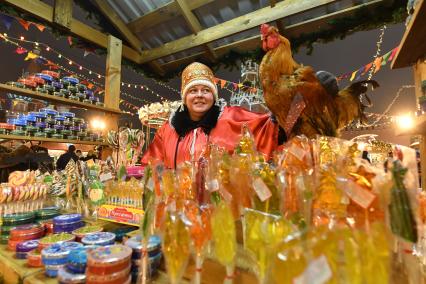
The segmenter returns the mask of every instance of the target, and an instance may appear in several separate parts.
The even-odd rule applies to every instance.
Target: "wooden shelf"
[[[69,99],[55,96],[43,93],[37,92],[32,90],[15,87],[0,83],[0,90],[11,92],[36,99],[48,101],[77,107],[94,110],[107,113],[118,114],[123,114],[120,110],[95,105]]]
[[[77,144],[84,145],[82,144],[89,145],[97,145],[108,146],[108,143],[105,142],[89,141],[76,140],[62,139],[47,138],[41,137],[26,136],[12,135],[0,134],[0,139],[15,140],[25,140],[34,141],[51,142],[62,143]]]
[[[413,65],[419,59],[423,58],[426,54],[426,0],[420,0],[416,6],[415,11],[409,24],[407,27],[399,46],[399,49],[392,63],[391,68],[393,69],[407,67]]]
[[[414,127],[408,130],[396,130],[396,134],[397,136],[408,135],[426,135],[426,114],[423,114],[423,115],[416,117],[414,121]]]

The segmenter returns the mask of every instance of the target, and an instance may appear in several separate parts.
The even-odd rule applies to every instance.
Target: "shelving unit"
[[[66,105],[78,107],[90,110],[94,110],[106,113],[119,114],[123,113],[118,109],[111,108],[99,106],[69,99],[55,96],[27,89],[21,88],[16,87],[5,84],[0,83],[0,90],[5,91],[24,96],[30,97],[36,99],[43,100]]]
[[[105,142],[91,141],[74,140],[64,139],[60,139],[48,138],[29,136],[10,135],[4,134],[0,134],[0,139],[11,140],[17,140],[38,141],[44,142],[63,143],[75,144],[88,145],[99,145],[106,146],[109,144]]]

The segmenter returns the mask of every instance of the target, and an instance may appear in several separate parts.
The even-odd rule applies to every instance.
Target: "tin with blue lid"
[[[70,252],[70,250],[62,247],[61,244],[57,243],[53,244],[46,248],[42,249],[41,253],[42,257],[42,261],[44,265],[65,265],[67,262],[67,258]]]
[[[64,265],[45,265],[45,275],[49,277],[53,278],[57,277],[58,273],[58,270],[64,267]]]
[[[142,254],[142,237],[140,235],[132,237],[125,242],[125,245],[133,249],[132,259],[140,259]],[[147,251],[148,249],[148,255],[151,257],[157,255],[161,250],[161,241],[160,237],[156,235],[152,235],[149,239],[148,244]]]
[[[70,77],[63,77],[62,80],[65,81],[69,82],[70,84],[75,85],[79,83],[79,79],[78,78]]]
[[[53,218],[53,223],[56,225],[66,224],[73,223],[79,221],[81,221],[82,217],[82,215],[80,214],[76,214],[76,213],[74,214],[64,214]]]
[[[47,108],[43,108],[39,110],[42,113],[46,113],[48,115],[52,116],[56,116],[58,113],[59,112],[53,109]]]
[[[60,284],[82,284],[86,283],[86,276],[84,272],[80,273],[75,273],[71,271],[68,270],[67,267],[60,267],[57,274],[58,280]]]
[[[85,236],[81,240],[83,244],[88,245],[96,245],[101,246],[110,245],[114,244],[115,240],[115,234],[110,232],[95,232],[97,233],[92,233]]]
[[[84,273],[86,268],[87,260],[87,252],[94,249],[98,248],[100,246],[92,245],[88,245],[90,246],[85,246],[77,248],[71,251],[69,255],[68,256],[68,262],[66,266],[69,271],[73,273]]]
[[[41,78],[46,81],[46,82],[51,83],[53,79],[53,77],[49,75],[41,73],[36,73],[35,76]]]
[[[53,83],[52,81],[52,86],[58,91],[59,91],[64,87],[62,83],[55,81]]]
[[[70,223],[54,224],[53,227],[53,231],[55,234],[58,233],[72,233],[72,231],[73,231],[84,226],[84,222],[82,221],[77,221],[75,222]]]
[[[71,118],[75,117],[75,113],[69,112],[61,112],[60,115],[66,117],[70,117]]]

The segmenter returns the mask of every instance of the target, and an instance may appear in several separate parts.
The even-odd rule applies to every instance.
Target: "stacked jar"
[[[43,112],[38,112],[33,115],[36,117],[36,123],[35,125],[39,131],[34,134],[35,137],[47,137],[47,135],[44,130],[45,130],[47,126],[46,122],[47,114]]]
[[[161,263],[162,256],[161,247],[161,241],[159,237],[153,234],[149,239],[147,246],[147,251],[149,259],[148,266],[148,277],[151,278],[156,274]],[[138,276],[140,266],[140,262],[142,258],[143,247],[141,240],[141,236],[136,236],[129,239],[125,242],[125,245],[133,249],[132,258],[132,265],[131,272],[133,281],[136,281]]]
[[[50,277],[56,277],[59,269],[65,266],[67,262],[68,256],[72,250],[77,249],[83,246],[81,243],[73,242],[69,242],[65,243],[60,243],[54,244],[48,247],[43,249],[41,252],[42,261],[45,267],[45,274]]]
[[[86,282],[88,284],[124,284],[131,283],[131,274],[130,276],[132,248],[122,245],[112,245],[110,246],[100,247],[96,249],[89,251],[87,257]]]
[[[113,245],[115,241],[116,236],[114,233],[108,232],[98,232],[94,233],[88,234],[81,239],[81,242],[86,245],[96,245],[100,246]]]
[[[30,136],[34,136],[34,135],[38,130],[39,129],[36,125],[37,119],[35,115],[34,116],[34,112],[30,112],[26,117],[26,123],[27,121],[26,128],[27,134]]]
[[[15,125],[11,124],[9,124],[9,120],[7,123],[0,123],[0,134],[8,134],[15,129]]]
[[[4,215],[2,219],[2,223],[0,229],[1,232],[0,237],[0,243],[3,244],[7,244],[8,242],[11,230],[20,225],[30,224],[34,222],[35,216],[33,212],[26,212],[28,213],[8,214]]]
[[[70,92],[69,96],[69,100],[70,99],[78,101],[79,99],[78,95],[77,97],[78,89],[76,85],[79,83],[79,79],[72,77],[63,77],[61,80],[62,83],[64,87],[64,89],[68,90]]]
[[[53,219],[53,229],[55,234],[58,233],[70,233],[75,230],[79,228],[84,226],[84,223],[83,223],[81,214],[64,214],[66,215],[61,215],[54,218]]]
[[[85,137],[87,137],[87,132],[82,130],[82,127],[81,127],[85,122],[85,120],[81,118],[74,117],[73,120],[73,129],[72,127],[73,135],[74,135],[78,137],[78,139],[83,140],[84,140]]]
[[[15,129],[9,132],[12,135],[26,136],[26,133],[27,135],[26,128],[27,122],[25,118],[26,117],[21,116],[15,119],[11,119],[9,122],[13,124],[15,127]]]
[[[26,224],[28,225],[24,225],[18,226],[10,230],[10,236],[8,242],[8,249],[12,251],[16,251],[16,246],[20,243],[25,241],[30,240],[38,239],[44,236],[44,232],[45,232],[44,226],[43,226],[39,224]]]
[[[61,116],[65,118],[64,119],[63,123],[64,129],[62,130],[62,134],[71,140],[76,140],[77,138],[73,133],[72,129],[73,129],[74,126],[73,119],[75,116],[75,114],[71,112],[61,112]]]
[[[46,123],[46,127],[44,130],[48,137],[52,137],[56,132],[54,126],[56,123],[55,117],[59,114],[58,113],[56,110],[48,108],[43,108],[39,110],[40,113],[44,113],[46,114],[45,123]]]

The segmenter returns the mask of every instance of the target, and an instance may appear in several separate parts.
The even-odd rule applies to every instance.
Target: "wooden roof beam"
[[[335,2],[340,0],[319,0],[315,1],[305,0],[290,0],[277,3],[274,8],[269,7],[269,6],[244,15],[201,31],[195,35],[190,35],[168,43],[154,49],[142,51],[141,63],[147,62],[169,55],[191,48],[198,46],[253,28],[257,27],[264,23],[275,21],[279,19]]]
[[[285,33],[289,35],[293,35],[305,33],[308,33],[311,28],[324,28],[330,20],[338,18],[345,17],[352,15],[361,8],[366,8],[376,6],[387,1],[388,0],[375,0],[368,3],[362,4],[348,8],[344,10],[327,14],[313,19],[308,20],[285,27]],[[261,44],[261,37],[260,34],[218,47],[217,46],[214,50],[219,57],[225,54],[232,49],[241,50],[250,50],[260,46]],[[200,52],[187,57],[168,62],[161,66],[166,70],[175,69],[194,60],[204,54]]]
[[[136,51],[140,52],[143,46],[142,42],[138,39],[122,20],[120,17],[108,3],[107,1],[103,0],[95,0],[96,3],[99,9],[109,20],[112,24],[120,33],[130,44]],[[164,70],[163,70],[158,62],[152,60],[149,64],[154,71],[159,74],[164,74]]]
[[[4,0],[2,1],[13,6],[19,9],[50,24],[54,24],[54,11],[53,7],[39,0]],[[71,19],[70,23],[69,32],[87,41],[95,44],[106,49],[108,44],[108,40],[107,35],[75,19]],[[140,53],[133,49],[127,46],[123,46],[123,56],[128,59],[136,63],[140,63]]]
[[[200,23],[191,10],[188,4],[188,0],[175,0],[175,1],[180,9],[182,14],[184,17],[187,23],[193,32],[195,34],[196,34],[202,30],[203,30],[203,28]],[[217,60],[217,56],[212,45],[210,44],[205,44],[204,47],[206,50],[207,55],[212,62],[216,61]]]
[[[143,31],[172,19],[182,13],[176,1],[173,1],[152,11],[144,15],[143,16],[128,23],[128,27],[135,33],[139,33]],[[187,1],[188,9],[191,11],[203,6],[214,1],[215,0],[191,0]]]

